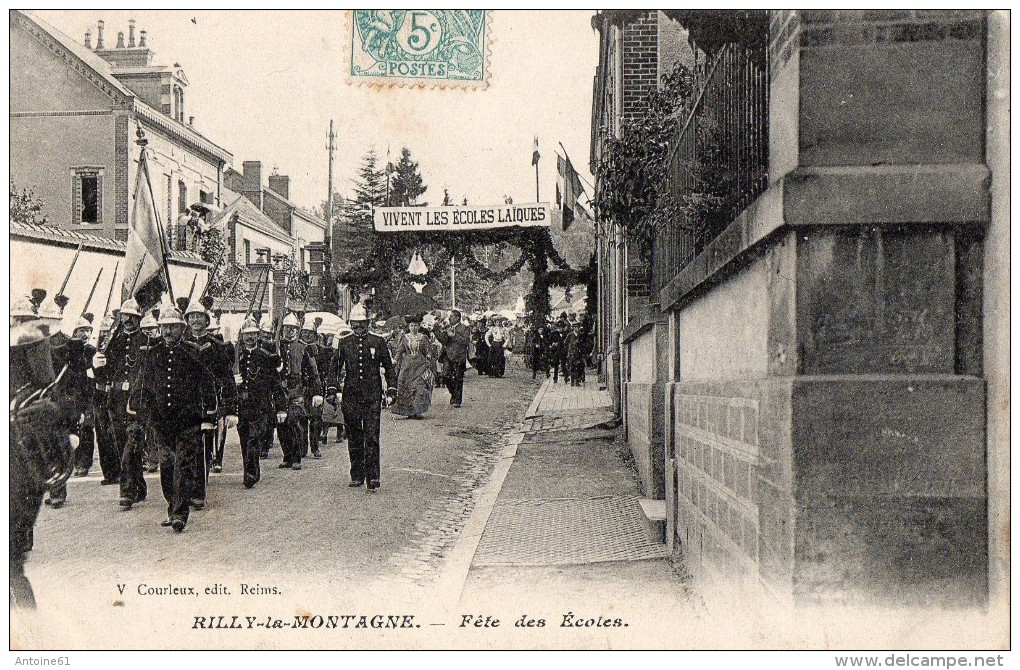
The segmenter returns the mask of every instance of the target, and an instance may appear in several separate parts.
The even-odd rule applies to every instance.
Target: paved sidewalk
[[[628,646],[656,646],[657,642],[646,638],[653,616],[693,614],[698,602],[666,553],[665,546],[652,540],[643,523],[636,471],[620,430],[614,427],[611,399],[592,376],[580,388],[548,381],[541,387],[519,427],[510,434],[500,462],[481,495],[447,567],[459,571],[463,581],[448,583],[460,595],[459,606],[516,618],[523,614],[545,616],[550,625],[561,631],[547,638],[514,638],[512,633],[501,639],[504,645],[524,644],[535,647],[612,646],[604,631],[592,638],[591,631],[562,638],[562,619],[568,612],[624,616],[640,630],[617,631],[613,638]]]

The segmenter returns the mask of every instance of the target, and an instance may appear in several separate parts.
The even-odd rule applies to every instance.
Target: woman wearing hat
[[[391,411],[395,414],[414,419],[421,419],[423,414],[429,409],[435,378],[435,357],[430,337],[421,332],[422,317],[418,315],[407,315],[405,319],[408,329],[398,345],[395,357],[395,364],[397,371],[397,396]]]

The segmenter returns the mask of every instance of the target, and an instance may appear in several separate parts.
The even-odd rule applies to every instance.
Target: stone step
[[[654,542],[665,544],[666,532],[666,501],[661,499],[656,499],[640,498],[639,502],[642,512],[642,520],[648,535]]]

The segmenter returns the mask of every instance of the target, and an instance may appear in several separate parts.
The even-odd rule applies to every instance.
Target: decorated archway
[[[573,269],[554,246],[551,234],[549,204],[509,204],[490,207],[453,206],[428,208],[408,207],[383,207],[375,209],[373,215],[378,242],[372,250],[375,256],[338,274],[337,281],[356,287],[388,285],[432,284],[439,281],[454,261],[460,266],[469,268],[482,280],[498,285],[527,268],[533,277],[531,289],[525,299],[525,306],[533,322],[544,322],[550,315],[549,290],[554,287],[586,286],[589,292],[587,311],[594,313],[596,265],[594,251],[585,267]],[[478,259],[474,249],[478,246],[508,244],[519,251],[519,257],[500,269],[494,270]],[[415,274],[408,269],[409,261],[415,253],[428,250],[431,260],[429,271]],[[370,265],[374,271],[365,272]]]

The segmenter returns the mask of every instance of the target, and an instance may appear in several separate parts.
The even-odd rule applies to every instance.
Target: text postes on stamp
[[[488,17],[485,10],[417,10],[353,10],[352,15],[350,80],[354,83],[407,86],[443,86],[459,88],[486,88],[488,80],[489,57],[488,50]]]

